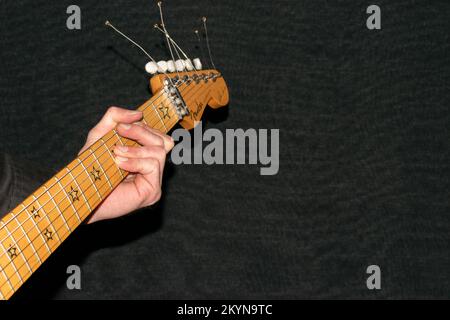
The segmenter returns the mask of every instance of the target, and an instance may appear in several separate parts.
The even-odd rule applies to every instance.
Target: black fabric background
[[[259,176],[259,167],[247,165],[213,166],[195,165],[167,166],[163,198],[157,207],[125,218],[81,227],[16,295],[15,299],[191,298],[449,298],[450,274],[449,192],[450,188],[449,35],[450,4],[445,1],[376,1],[382,10],[382,31],[367,31],[365,10],[371,3],[363,1],[179,1],[165,1],[167,26],[185,50],[199,54],[192,31],[201,15],[208,15],[214,57],[229,86],[231,99],[228,109],[207,113],[205,128],[280,128],[280,170],[277,176]],[[103,25],[107,19],[148,48],[159,59],[168,59],[161,37],[151,28],[159,16],[150,1],[56,1],[0,1],[0,148],[15,158],[34,162],[36,167],[46,168],[49,176],[75,156],[89,130],[111,104],[133,108],[149,98],[148,77],[143,69],[146,57]],[[66,266],[77,263],[82,269],[82,291],[66,290]],[[382,267],[382,291],[369,291],[366,287],[366,268],[373,263]],[[69,31],[66,27],[66,7],[74,3],[82,8],[82,31]]]

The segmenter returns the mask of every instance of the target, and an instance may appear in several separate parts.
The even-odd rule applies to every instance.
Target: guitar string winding
[[[166,39],[170,54],[172,58],[172,60],[175,64],[175,59],[172,50],[171,45],[169,39],[167,30],[166,30],[163,16],[162,7],[162,1],[159,1],[157,4],[159,9],[161,24],[163,28],[165,31]],[[180,77],[179,72],[176,67],[175,70],[176,71],[178,76]]]

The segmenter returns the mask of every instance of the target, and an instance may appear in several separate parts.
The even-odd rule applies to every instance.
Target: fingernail
[[[128,161],[128,158],[117,156],[115,158],[118,163],[124,162]]]
[[[115,149],[122,153],[126,153],[128,151],[128,147],[126,146],[116,146]]]
[[[142,114],[142,111],[131,111],[130,114],[133,115]]]
[[[131,125],[129,124],[122,124],[124,123],[120,124],[120,125],[123,129],[127,130],[131,128]]]

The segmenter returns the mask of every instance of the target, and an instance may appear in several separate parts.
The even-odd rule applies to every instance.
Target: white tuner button
[[[180,72],[184,70],[185,68],[184,61],[180,59],[178,60],[176,60],[175,63],[176,70]]]
[[[157,62],[158,68],[158,72],[163,73],[165,73],[168,69],[168,67],[167,62],[162,60],[163,61],[159,61]]]
[[[173,71],[174,73],[176,69],[175,64],[173,60],[169,60],[168,59],[167,64],[168,71],[172,73]]]
[[[186,69],[189,71],[192,71],[194,68],[191,60],[189,59],[187,59],[183,62],[185,62]]]
[[[156,63],[152,61],[150,62],[148,62],[145,66],[145,70],[150,74],[156,74],[158,70],[158,67]]]
[[[196,70],[200,70],[202,69],[202,65],[200,60],[199,58],[195,58],[193,61],[193,63],[195,67]]]

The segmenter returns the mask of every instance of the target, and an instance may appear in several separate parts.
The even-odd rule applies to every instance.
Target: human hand
[[[141,111],[132,111],[116,107],[110,107],[98,124],[89,132],[86,143],[80,151],[81,153],[108,132],[115,128],[120,136],[137,141],[140,145],[131,147],[115,146],[114,150],[116,165],[130,173],[97,208],[91,216],[87,223],[120,217],[140,208],[152,205],[160,199],[163,170],[165,165],[166,155],[174,146],[174,142],[171,137],[147,126],[140,121],[143,115]]]

